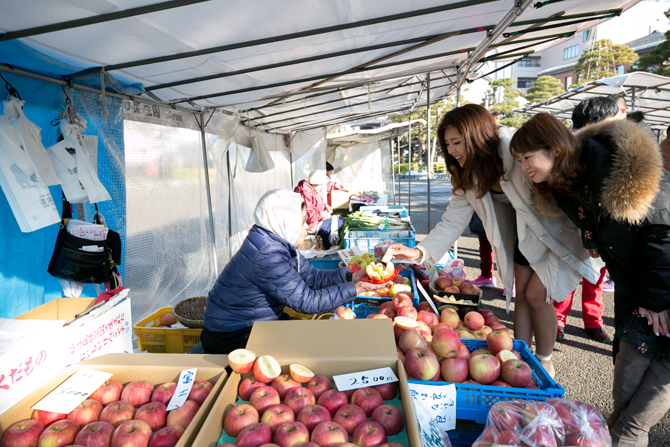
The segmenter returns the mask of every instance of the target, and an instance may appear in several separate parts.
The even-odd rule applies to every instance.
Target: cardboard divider
[[[255,322],[246,347],[258,355],[270,355],[276,359],[282,367],[282,374],[289,374],[289,366],[293,363],[298,363],[310,369],[317,375],[325,376],[332,380],[333,375],[343,374],[385,367],[391,367],[399,379],[398,388],[410,447],[421,447],[420,435],[404,368],[397,356],[391,320],[304,320],[293,321]],[[252,373],[243,375],[232,373],[202,426],[200,432],[193,442],[193,447],[215,447],[223,430],[223,417],[237,402],[239,384]]]
[[[196,381],[208,381],[213,384],[213,389],[201,407],[175,447],[183,447],[190,446],[200,431],[202,425],[217,399],[228,377],[225,369],[228,364],[226,355],[162,354],[109,354],[75,364],[70,366],[35,390],[19,402],[0,415],[0,433],[13,423],[30,418],[33,410],[30,408],[79,369],[89,369],[114,373],[111,379],[120,381],[124,386],[131,381],[140,380],[148,380],[155,386],[168,382],[177,382],[181,370],[197,368]]]

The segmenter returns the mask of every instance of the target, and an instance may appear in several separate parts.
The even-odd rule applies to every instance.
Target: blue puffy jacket
[[[353,300],[356,295],[355,285],[351,282],[346,282],[346,267],[330,271],[318,270],[311,266],[293,245],[275,234],[258,226],[253,226],[240,248],[223,270],[209,294],[206,306],[204,324],[206,329],[217,332],[230,332],[252,326],[255,321],[277,320],[286,305],[300,313],[318,313],[333,309]],[[300,272],[298,272],[298,262],[300,262]]]

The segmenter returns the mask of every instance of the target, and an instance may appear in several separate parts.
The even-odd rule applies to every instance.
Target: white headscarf
[[[255,224],[278,235],[291,244],[296,242],[302,230],[303,223],[302,212],[302,199],[300,194],[285,190],[271,190],[261,197],[256,207],[254,214]]]

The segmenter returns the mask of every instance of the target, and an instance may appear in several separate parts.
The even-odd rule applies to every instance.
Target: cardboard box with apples
[[[379,442],[380,431],[373,420],[367,420],[366,409],[371,412],[370,419],[376,406],[379,413],[376,418],[392,425],[397,423],[398,409],[402,410],[407,438],[407,447],[421,447],[420,435],[407,383],[407,377],[396,356],[391,321],[372,320],[366,321],[345,321],[320,320],[312,321],[256,322],[246,347],[260,357],[254,362],[231,355],[231,361],[242,374],[232,373],[193,444],[194,447],[216,447],[227,420],[226,434],[237,435],[236,444],[240,446],[253,445],[269,437],[282,446],[294,445],[294,438],[315,442],[319,446],[353,441],[354,425],[359,426],[360,445]],[[366,388],[355,392],[331,390],[333,376],[375,369],[389,366],[398,378],[397,387],[400,398],[393,410],[378,405],[383,398],[380,392],[368,392]],[[356,405],[344,403],[343,395],[353,401]],[[250,380],[257,377],[268,382]],[[240,403],[240,398],[250,403]],[[363,437],[372,439],[362,442]],[[346,431],[350,424],[352,432]],[[309,447],[315,444],[304,444]]]

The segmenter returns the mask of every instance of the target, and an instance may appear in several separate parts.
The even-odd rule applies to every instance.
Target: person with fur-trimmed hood
[[[607,420],[615,446],[647,446],[649,428],[658,422],[670,408],[670,223],[670,175],[663,168],[663,162],[658,145],[644,129],[631,121],[606,119],[614,116],[619,109],[608,98],[599,98],[599,103],[584,116],[577,115],[573,121],[577,129],[587,125],[574,135],[556,118],[548,114],[534,115],[514,136],[509,146],[524,171],[535,184],[535,207],[545,216],[566,214],[581,230],[583,245],[596,257],[601,255],[615,284],[615,327],[614,354],[615,366],[613,390],[614,410]],[[605,118],[590,116],[594,112],[606,112],[613,104],[612,113],[601,113]]]

